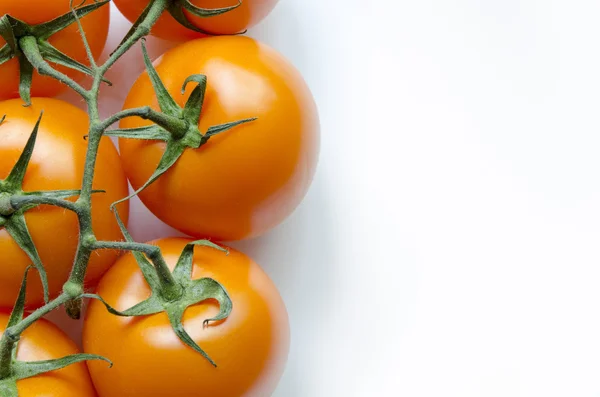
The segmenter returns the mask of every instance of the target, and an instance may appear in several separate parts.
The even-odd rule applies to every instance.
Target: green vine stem
[[[170,4],[168,0],[154,0],[143,22],[139,24],[138,29],[123,43],[119,47],[102,66],[98,66],[93,58],[84,32],[82,30],[82,37],[92,65],[93,81],[92,88],[81,95],[86,100],[90,119],[90,127],[88,133],[88,149],[85,162],[81,193],[75,204],[79,222],[80,241],[75,260],[69,279],[65,286],[65,290],[73,299],[67,306],[67,313],[74,318],[80,318],[81,302],[77,297],[83,294],[83,284],[88,264],[96,239],[92,226],[91,217],[92,213],[91,196],[97,155],[101,139],[104,133],[103,125],[99,112],[99,91],[105,74],[115,62],[143,37],[149,34],[151,28]],[[52,69],[48,74],[58,79],[62,77],[60,73]],[[27,56],[27,47],[23,51]]]
[[[195,343],[183,329],[181,318],[186,307],[208,299],[216,299],[221,305],[220,315],[211,321],[226,318],[232,309],[232,303],[223,287],[212,279],[191,280],[191,261],[194,246],[203,245],[224,250],[208,241],[199,241],[189,245],[183,253],[175,272],[170,271],[160,250],[152,245],[133,242],[114,207],[114,211],[126,241],[98,241],[92,226],[92,194],[102,192],[93,189],[96,161],[101,140],[109,127],[126,117],[137,116],[150,120],[158,127],[164,129],[162,137],[168,132],[168,139],[182,140],[181,152],[186,147],[197,147],[213,135],[227,130],[252,119],[244,120],[214,127],[203,135],[196,129],[202,102],[193,96],[183,113],[188,117],[181,119],[168,112],[159,112],[147,107],[121,111],[103,120],[99,111],[99,93],[102,83],[106,83],[105,75],[118,60],[137,43],[150,33],[151,29],[164,12],[178,13],[182,6],[187,9],[193,6],[186,0],[152,0],[139,19],[116,49],[103,64],[99,65],[93,56],[80,20],[83,15],[109,3],[109,1],[94,1],[93,5],[79,7],[71,0],[72,16],[66,15],[48,23],[31,27],[7,15],[0,19],[0,33],[8,43],[0,52],[0,64],[13,57],[18,57],[21,64],[21,95],[28,106],[32,71],[51,77],[63,83],[81,96],[87,106],[89,116],[88,145],[80,191],[42,192],[38,194],[3,192],[6,182],[0,180],[0,227],[5,226],[7,218],[20,211],[43,204],[57,206],[73,212],[77,215],[79,226],[79,241],[71,273],[60,295],[23,318],[24,310],[26,275],[10,321],[0,340],[0,391],[5,390],[2,382],[17,380],[20,368],[27,363],[16,362],[13,352],[21,334],[34,323],[50,312],[64,305],[70,317],[80,318],[82,299],[86,297],[101,298],[84,292],[84,281],[90,257],[95,250],[111,249],[133,251],[144,274],[153,291],[152,299],[123,313],[110,309],[115,315],[146,315],[164,310],[169,314],[174,330],[180,339],[216,365]],[[71,23],[78,23],[90,66],[81,65],[56,53],[51,53],[53,61],[84,72],[94,78],[88,90],[71,78],[53,68],[46,55],[50,50],[44,39]],[[27,373],[41,373],[44,368],[51,370],[87,359],[103,359],[96,356],[83,354],[37,365],[36,370],[29,369]],[[193,8],[193,13],[207,17],[231,11],[241,5],[239,0],[234,6],[210,10]],[[190,76],[187,82],[196,81],[202,98],[206,83],[205,76]],[[147,69],[152,67],[143,47]],[[35,143],[37,127],[29,141]],[[78,196],[75,202],[66,199],[72,196]],[[43,266],[35,266],[41,274]],[[21,157],[30,156],[31,149]],[[10,29],[19,28],[17,34]]]

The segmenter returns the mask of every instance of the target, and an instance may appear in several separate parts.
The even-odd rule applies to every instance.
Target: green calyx
[[[105,0],[77,8],[48,22],[36,25],[31,25],[5,14],[0,20],[0,36],[7,42],[0,50],[0,65],[14,58],[18,59],[20,67],[20,77],[19,92],[21,97],[27,106],[31,103],[31,86],[34,69],[43,74],[44,70],[40,67],[41,63],[48,62],[67,67],[85,74],[93,75],[93,71],[87,66],[71,58],[51,45],[48,40],[51,36],[69,26],[86,15],[109,3],[111,0]]]
[[[166,145],[165,151],[155,171],[145,183],[131,195],[114,203],[112,207],[138,194],[154,182],[174,165],[183,154],[186,149],[197,149],[208,142],[211,137],[230,130],[240,125],[256,120],[256,118],[244,119],[210,127],[206,132],[202,133],[198,127],[200,120],[207,87],[207,76],[199,74],[188,77],[183,84],[181,92],[183,96],[188,85],[192,83],[197,84],[183,108],[179,106],[164,86],[148,55],[144,42],[142,40],[142,47],[146,69],[156,95],[161,111],[156,111],[148,107],[133,110],[126,116],[138,116],[151,121],[155,124],[149,126],[130,129],[118,129],[106,132],[105,135],[122,138],[165,141]]]
[[[140,252],[132,251],[143,275],[152,292],[149,298],[134,306],[122,312],[113,308],[99,296],[94,294],[84,294],[83,297],[96,299],[103,303],[109,312],[117,316],[132,317],[146,316],[163,312],[167,314],[174,332],[182,342],[200,354],[216,367],[216,363],[209,356],[191,337],[183,327],[182,320],[185,310],[189,307],[208,300],[216,300],[220,307],[219,312],[215,317],[204,320],[204,327],[213,322],[224,320],[229,316],[233,308],[233,304],[228,294],[223,286],[215,280],[210,278],[192,279],[193,259],[194,247],[199,246],[209,247],[222,251],[225,255],[229,254],[227,250],[207,240],[199,240],[186,245],[173,271],[169,270],[158,248],[152,253],[144,255]],[[132,242],[131,237],[116,211],[115,212],[118,223],[127,241]]]
[[[242,0],[238,0],[237,4],[227,7],[209,9],[196,6],[189,0],[167,0],[166,11],[178,22],[183,26],[189,29],[202,34],[214,36],[219,34],[212,33],[198,27],[191,22],[186,15],[186,12],[198,17],[204,18],[208,18],[227,13],[236,9],[242,5]],[[152,7],[158,0],[152,0],[134,23],[130,30],[122,41],[118,48],[122,45],[139,29],[141,24],[145,21]],[[241,35],[246,32],[240,32]]]
[[[0,340],[0,396],[7,397],[18,397],[17,385],[17,381],[37,376],[46,373],[61,369],[73,364],[89,360],[102,360],[107,362],[112,367],[112,363],[109,360],[101,356],[89,354],[76,354],[56,359],[40,361],[26,362],[17,360],[17,356],[18,344],[22,333],[26,328],[17,326],[23,321],[26,292],[28,268],[25,273],[18,297],[6,328]]]
[[[213,9],[208,9],[195,6],[190,0],[173,0],[168,9],[167,10],[176,21],[185,27],[196,32],[208,35],[215,35],[215,34],[200,28],[190,22],[185,12],[187,12],[197,17],[204,18],[209,18],[229,12],[241,6],[242,2],[243,1],[239,0],[237,4],[228,7]]]
[[[13,239],[28,256],[40,276],[44,292],[44,298],[47,303],[49,298],[47,276],[38,252],[28,229],[25,217],[26,212],[42,204],[52,205],[75,211],[74,204],[64,199],[79,195],[80,190],[67,190],[45,191],[23,192],[23,186],[24,178],[32,156],[36,141],[42,116],[40,115],[22,153],[6,179],[0,181],[0,228],[4,228]]]

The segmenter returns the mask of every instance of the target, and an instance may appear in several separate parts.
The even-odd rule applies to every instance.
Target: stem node
[[[97,242],[96,238],[93,234],[88,232],[83,235],[81,239],[81,246],[88,250],[93,250],[94,247]]]
[[[82,286],[76,283],[72,282],[68,282],[63,286],[63,290],[66,295],[71,299],[76,299],[80,297],[84,292]]]
[[[8,327],[4,332],[5,337],[11,342],[15,343],[18,342],[20,338],[20,334],[18,333],[17,332],[14,327]]]
[[[10,194],[5,193],[1,193],[0,196],[0,215],[6,217],[8,217],[12,215],[16,210],[13,206],[11,202],[11,198]]]

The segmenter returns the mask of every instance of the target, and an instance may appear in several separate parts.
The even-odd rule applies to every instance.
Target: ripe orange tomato
[[[48,22],[70,11],[70,0],[1,0],[0,5],[0,16],[7,14],[29,24],[38,24]],[[95,57],[100,56],[107,39],[110,16],[109,6],[107,5],[85,16],[81,21],[93,53]],[[89,64],[80,34],[76,23],[50,37],[48,42],[60,51],[77,61],[84,64]],[[0,100],[19,97],[19,61],[14,58],[4,64],[0,65]],[[44,97],[57,95],[67,87],[56,80],[46,76],[41,76],[35,71],[30,95]],[[52,65],[58,70],[73,78],[81,79],[84,75],[71,69],[60,66]],[[5,45],[5,41],[0,36],[0,47]],[[92,4],[94,0],[86,0],[83,5]],[[75,1],[76,6],[83,2]]]
[[[264,19],[274,8],[279,0],[243,0],[239,7],[226,13],[213,17],[201,18],[186,11],[184,13],[190,22],[197,27],[213,34],[233,34],[241,32],[255,25]],[[205,36],[200,33],[183,26],[169,14],[165,13],[154,26],[151,33],[158,37],[173,41],[183,41]],[[124,16],[132,22],[137,19],[149,3],[149,0],[113,0]],[[229,7],[237,4],[237,0],[192,0],[191,3],[198,7],[211,9]]]
[[[18,397],[97,397],[88,372],[85,363],[77,363],[56,371],[17,381]],[[17,359],[21,361],[38,361],[56,359],[70,355],[79,353],[75,343],[68,338],[59,328],[43,319],[38,321],[24,332],[18,346]],[[4,332],[10,316],[5,313],[0,313],[0,334]]]
[[[108,313],[103,305],[97,301],[91,301],[84,324],[83,341],[85,352],[103,355],[115,363],[112,369],[94,362],[88,362],[91,376],[100,397],[130,397],[163,396],[191,397],[201,395],[213,397],[264,397],[272,394],[281,376],[289,348],[289,323],[284,303],[272,282],[259,266],[242,253],[232,250],[229,255],[209,247],[195,247],[192,279],[208,277],[219,281],[227,291],[233,303],[233,311],[227,319],[204,327],[202,322],[218,313],[218,305],[211,301],[192,306],[185,312],[183,324],[187,332],[218,365],[216,369],[205,358],[180,341],[175,334],[165,313],[135,318],[118,317]],[[109,270],[98,285],[97,293],[118,310],[124,310],[148,298],[150,291],[132,254],[126,254]],[[152,243],[160,247],[167,263],[173,269],[186,244],[193,240],[169,238],[158,240]]]
[[[252,39],[239,36],[226,36],[195,40],[183,44],[168,52],[156,62],[155,66],[167,89],[182,108],[194,87],[189,83],[185,95],[181,95],[181,87],[187,76],[204,73],[209,79],[199,127],[203,133],[211,126],[253,117],[258,119],[213,137],[197,150],[187,149],[175,165],[139,195],[143,202],[161,220],[187,234],[227,241],[257,236],[277,225],[297,207],[309,188],[316,168],[319,145],[319,120],[313,97],[298,71],[276,51]],[[124,167],[129,180],[136,189],[143,185],[154,172],[164,152],[164,142],[120,138],[119,143]],[[135,82],[123,107],[132,108],[147,105],[159,109],[149,76],[145,73]],[[133,128],[151,124],[137,117],[121,121],[121,128]]]
[[[0,126],[0,180],[7,177],[20,155],[42,110],[44,111],[35,148],[22,187],[25,192],[47,190],[80,189],[83,176],[83,167],[88,143],[84,138],[88,130],[88,117],[85,112],[67,103],[54,99],[34,98],[30,107],[23,107],[21,99],[0,102],[0,115],[6,115],[6,120]],[[78,241],[78,221],[75,214],[57,207],[41,206],[24,213],[28,228],[47,272],[51,297],[59,294],[70,272]],[[127,195],[128,185],[116,149],[109,138],[104,138],[100,146],[93,188],[106,190],[106,193],[98,193],[93,195],[93,227],[98,239],[119,239],[123,236],[109,208],[110,204]],[[0,227],[0,307],[11,307],[16,299],[25,270],[32,262],[6,231]],[[93,284],[116,259],[118,251],[100,251],[92,255],[86,281]],[[27,302],[30,307],[43,303],[42,287],[37,274],[32,274],[28,286]],[[120,212],[127,219],[129,209],[127,205],[120,208]]]

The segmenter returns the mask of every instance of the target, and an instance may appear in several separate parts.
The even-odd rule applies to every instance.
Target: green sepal
[[[181,109],[177,104],[164,85],[152,63],[145,44],[145,39],[142,39],[141,43],[145,67],[150,80],[156,95],[161,111],[166,114],[176,116],[181,114]]]
[[[191,82],[197,83],[185,105],[183,112],[183,117],[190,122],[198,125],[204,102],[207,85],[207,76],[200,74],[196,74],[188,77],[184,82],[181,91],[184,95],[187,85]]]
[[[31,106],[31,88],[32,84],[34,67],[21,53],[18,57],[19,59],[19,94],[21,98],[24,102],[26,107]]]
[[[122,317],[130,317],[145,316],[159,313],[164,311],[163,303],[157,298],[153,296],[143,301],[124,311],[118,311],[109,304],[100,296],[96,294],[85,294],[81,297],[97,300],[103,304],[109,313]]]
[[[214,279],[208,278],[201,278],[203,279],[193,280],[188,288],[189,292],[189,305],[200,303],[210,299],[215,299],[219,303],[220,309],[218,314],[212,318],[204,320],[204,326],[207,326],[209,323],[224,320],[231,314],[233,307],[232,301],[224,287]]]
[[[29,232],[24,216],[20,211],[10,216],[5,222],[4,228],[12,238],[27,255],[29,257],[39,274],[43,289],[44,300],[47,304],[49,297],[47,275],[36,247]]]
[[[187,332],[183,326],[182,320],[184,314],[187,307],[183,307],[180,305],[173,305],[171,309],[166,311],[173,330],[180,340],[187,345],[200,354],[206,359],[215,367],[217,367],[217,364],[210,357],[191,337]]]
[[[7,45],[4,45],[0,50],[0,65],[1,65],[7,62],[13,58],[13,52],[11,48]]]
[[[212,126],[208,128],[207,132],[203,135],[203,139],[206,140],[211,137],[218,134],[228,131],[237,126],[257,120],[257,118],[249,118],[245,119],[236,121],[215,126]]]
[[[25,57],[20,50],[17,36],[21,37],[29,33],[29,26],[21,21],[6,14],[0,20],[0,35],[6,42],[5,46],[0,49],[2,56],[0,59],[0,65],[16,57],[19,61],[19,93],[26,106],[30,106],[31,102],[30,90],[33,76],[33,67]]]
[[[26,296],[26,291],[29,269],[30,271],[31,267],[27,267],[25,271],[19,291],[18,295],[11,313],[7,324],[6,328],[12,327],[16,325],[23,320],[25,308]]]
[[[164,153],[155,171],[145,184],[134,193],[134,196],[140,192],[155,181],[169,169],[181,156],[184,152],[186,148],[185,146],[177,142],[171,142],[168,143]]]
[[[26,172],[34,150],[39,128],[43,114],[43,110],[39,116],[32,132],[20,156],[15,165],[5,180],[6,184],[13,188],[21,188],[23,183]]]
[[[172,167],[185,151],[186,145],[178,141],[172,140],[168,142],[162,157],[159,162],[157,168],[151,176],[141,187],[125,198],[119,200],[111,205],[111,208],[134,197],[144,190]]]
[[[28,362],[17,361],[13,363],[14,377],[18,380],[26,379],[50,372],[55,371],[80,362],[92,360],[99,360],[107,362],[111,368],[113,364],[111,361],[104,357],[97,355],[80,353],[71,355],[56,359]]]
[[[15,33],[16,30],[20,33],[26,33],[26,29],[24,24],[20,21],[14,18],[9,15],[5,15],[0,18],[0,34],[6,42],[6,46],[11,50],[11,59],[19,51],[18,46],[18,42]]]
[[[31,26],[30,29],[31,34],[41,40],[46,40],[56,33],[75,23],[78,18],[80,19],[92,12],[110,3],[110,0],[105,0],[101,1],[96,1],[92,4],[76,8],[50,21],[37,25]]]
[[[162,303],[159,299],[152,295],[151,297],[122,312],[121,316],[141,316],[150,315],[162,312],[164,309]]]
[[[211,9],[203,8],[196,6],[189,0],[183,0],[182,2],[185,9],[195,16],[207,18],[217,16],[231,11],[241,6],[243,1],[238,0],[238,4],[232,6],[220,8]]]
[[[198,240],[186,245],[173,271],[173,275],[176,281],[180,282],[180,283],[189,281],[191,279],[193,266],[193,258],[194,248],[197,246],[203,246],[212,248],[221,251],[227,255],[229,255],[229,251],[226,249],[208,240]]]
[[[137,128],[125,129],[117,129],[108,131],[104,133],[105,136],[123,138],[132,139],[155,140],[167,141],[171,138],[171,134],[160,126],[153,124],[155,125],[146,126]]]
[[[179,3],[174,3],[168,7],[168,11],[173,18],[181,25],[190,30],[203,34],[208,35],[212,35],[211,33],[205,30],[198,27],[188,20],[187,16],[185,14],[183,6]]]
[[[23,195],[28,196],[38,196],[50,198],[63,199],[72,197],[79,196],[82,190],[55,190],[53,191],[42,191],[24,192]],[[93,194],[98,193],[106,193],[106,190],[93,190],[92,192]]]
[[[205,35],[216,36],[219,34],[208,31],[193,24],[186,16],[184,10],[189,12],[195,16],[209,18],[229,12],[241,6],[242,2],[241,0],[236,5],[227,7],[211,9],[203,8],[195,6],[188,0],[177,0],[169,6],[168,11],[175,20],[183,26],[191,30]]]

